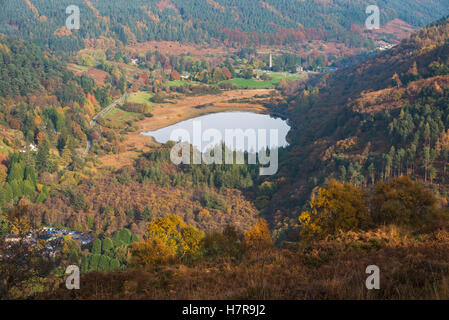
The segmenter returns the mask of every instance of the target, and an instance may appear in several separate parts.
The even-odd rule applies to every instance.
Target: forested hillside
[[[92,79],[83,76],[77,77],[70,72],[65,70],[65,66],[57,59],[51,56],[40,48],[22,40],[11,38],[1,38],[0,43],[0,100],[2,125],[22,131],[27,143],[35,142],[38,136],[46,135],[51,136],[50,130],[63,131],[78,141],[82,141],[86,138],[82,131],[86,126],[86,116],[89,111],[81,107],[87,102],[86,95],[93,92],[94,84]],[[66,123],[66,118],[69,114],[73,122]],[[57,109],[63,107],[69,107],[69,110]],[[44,127],[42,123],[52,125]]]
[[[0,299],[53,298],[82,299],[308,299],[313,298],[334,299],[449,298],[448,263],[449,239],[449,16],[429,25],[386,51],[391,44],[449,10],[449,0],[379,0],[381,23],[404,27],[408,30],[396,38],[388,27],[377,33],[363,30],[368,1],[226,0],[0,0],[0,223]],[[160,143],[143,135],[204,114],[248,110],[287,118],[291,128],[287,138],[289,145],[279,150],[279,170],[274,176],[260,176],[257,164],[174,165],[170,157],[175,142]],[[366,266],[376,264],[382,269],[382,290],[365,290]],[[65,288],[66,266],[81,266],[83,290],[70,291]],[[75,4],[81,8],[81,30],[65,29],[65,7]],[[350,65],[342,58],[358,53],[361,63],[337,70],[336,66]],[[374,41],[381,52],[374,56]]]
[[[283,155],[282,175],[287,179],[279,180],[278,191],[273,197],[271,218],[274,225],[281,226],[284,214],[290,217],[295,225],[299,227],[297,218],[308,205],[308,201],[315,188],[333,179],[350,182],[355,185],[365,187],[393,177],[407,175],[431,187],[443,204],[447,204],[448,180],[446,165],[449,155],[448,135],[449,123],[449,53],[448,49],[449,27],[447,18],[423,29],[391,50],[379,54],[363,63],[324,77],[319,85],[305,88],[303,92],[278,108],[290,116],[293,128],[289,135],[291,143],[290,150]]]
[[[337,0],[329,3],[320,1],[268,0],[264,1],[254,0],[239,1],[233,0],[139,0],[128,2],[117,0],[76,0],[25,0],[11,1],[3,0],[0,15],[0,33],[21,36],[56,50],[75,51],[85,47],[84,40],[105,37],[126,44],[154,40],[164,40],[194,42],[198,43],[214,39],[228,41],[245,45],[274,44],[288,44],[315,39],[327,40],[331,39],[357,47],[373,46],[362,32],[354,32],[353,25],[363,27],[367,16],[364,11],[370,3],[360,0],[352,1],[350,6],[343,0]],[[448,12],[449,0],[430,0],[425,2],[419,1],[384,0],[376,2],[381,10],[381,22],[383,26],[391,20],[399,19],[413,26],[421,27]],[[81,29],[70,31],[65,28],[66,15],[64,10],[70,5],[78,5],[81,13]]]
[[[87,138],[91,131],[89,123],[93,115],[101,108],[95,97],[101,101],[99,93],[113,94],[114,89],[111,85],[97,86],[92,78],[83,75],[75,76],[64,63],[41,48],[26,41],[9,37],[1,37],[0,42],[0,124],[1,131],[0,148],[1,157],[0,174],[0,205],[4,208],[10,207],[21,201],[36,203],[44,202],[49,194],[49,185],[58,178],[58,173],[64,176],[66,171],[73,172],[83,166],[83,153],[86,147]]]

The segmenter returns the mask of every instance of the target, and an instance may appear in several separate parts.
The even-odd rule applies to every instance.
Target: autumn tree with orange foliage
[[[222,68],[223,73],[227,80],[232,79],[232,75],[229,69],[226,66]]]
[[[180,80],[180,74],[175,70],[174,69],[171,73],[171,79],[174,80]]]
[[[41,132],[38,133],[36,138],[39,145],[41,145],[47,138],[47,137],[46,133],[41,131]]]
[[[259,252],[264,250],[273,246],[273,242],[270,235],[270,231],[267,222],[263,219],[259,219],[254,227],[248,231],[245,232],[244,237],[244,246],[246,250]]]
[[[40,126],[42,122],[42,118],[38,115],[37,114],[34,118],[34,122],[37,128],[38,127]]]

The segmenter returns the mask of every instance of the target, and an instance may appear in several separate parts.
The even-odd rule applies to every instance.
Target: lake
[[[266,114],[260,114],[249,112],[222,112],[202,116],[183,121],[173,125],[154,131],[141,133],[144,135],[153,137],[158,143],[165,143],[170,140],[176,142],[180,141],[184,142],[188,142],[203,152],[211,148],[215,144],[224,142],[226,146],[233,150],[246,151],[253,151],[270,146],[270,148],[287,146],[286,136],[290,129],[286,121]]]

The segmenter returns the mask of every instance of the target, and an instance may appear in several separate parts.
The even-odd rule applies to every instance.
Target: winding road
[[[128,92],[125,92],[123,96],[113,102],[98,113],[94,116],[90,122],[90,127],[91,129],[94,125],[97,119],[100,115],[104,116],[110,112],[113,108],[120,104],[124,102],[128,95]],[[92,143],[89,137],[87,139],[87,144],[86,148],[84,152],[84,156],[87,156],[90,150]]]

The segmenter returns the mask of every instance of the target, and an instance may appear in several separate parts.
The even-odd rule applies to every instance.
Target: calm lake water
[[[274,147],[282,147],[287,146],[286,136],[290,129],[286,121],[279,118],[274,118],[269,115],[249,112],[224,112],[206,115],[183,121],[173,125],[154,131],[141,133],[144,135],[154,137],[157,142],[164,143],[171,140],[176,142],[181,141],[190,143],[203,152],[211,147],[211,145],[224,142],[226,146],[234,150],[254,151],[255,143],[258,150],[267,146]],[[231,132],[231,130],[241,129],[247,135],[244,135],[244,147],[239,146],[235,136],[241,137],[243,135],[237,131]]]

